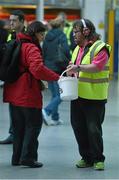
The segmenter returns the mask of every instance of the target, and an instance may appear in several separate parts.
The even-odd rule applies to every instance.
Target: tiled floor
[[[75,162],[80,158],[78,154],[77,144],[76,143],[73,132],[70,125],[69,114],[69,102],[63,102],[60,107],[61,118],[64,122],[65,125],[48,127],[44,125],[39,139],[40,146],[39,147],[39,160],[44,163],[43,168],[34,169],[19,167],[13,167],[10,165],[12,150],[12,145],[0,145],[0,179],[119,179],[119,85],[116,80],[110,83],[109,98],[107,105],[105,121],[103,125],[104,146],[104,150],[106,157],[105,165],[106,165],[105,171],[96,171],[92,168],[80,169],[75,168]],[[8,136],[9,120],[8,108],[7,104],[2,104],[2,89],[0,89],[0,140]],[[44,94],[44,104],[48,103],[49,97],[49,93],[47,90]]]

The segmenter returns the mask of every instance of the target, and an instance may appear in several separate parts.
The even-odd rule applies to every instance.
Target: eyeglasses
[[[40,32],[41,36],[44,36],[45,34],[45,32]]]
[[[73,31],[73,36],[74,36],[78,33],[82,31],[78,30],[74,32]]]

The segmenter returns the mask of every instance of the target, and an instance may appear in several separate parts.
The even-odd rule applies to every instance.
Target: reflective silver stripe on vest
[[[79,77],[79,79],[78,77],[79,81],[83,82],[96,83],[103,83],[107,82],[108,84],[109,80],[108,78],[97,79],[93,79],[84,77]]]
[[[91,51],[90,54],[90,63],[92,61],[94,57],[94,53],[97,47],[101,44],[103,43],[101,42],[99,42],[96,44],[95,45]]]

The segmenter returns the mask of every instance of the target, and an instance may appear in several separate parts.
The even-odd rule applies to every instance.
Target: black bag
[[[11,83],[16,81],[20,76],[24,72],[20,73],[19,68],[19,61],[20,53],[22,42],[23,41],[12,40],[6,43],[2,46],[2,51],[0,51],[1,52],[3,53],[0,53],[0,80],[4,81],[5,82]],[[25,42],[24,40],[23,42]]]

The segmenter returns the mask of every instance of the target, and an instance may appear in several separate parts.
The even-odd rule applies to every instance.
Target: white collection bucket
[[[68,71],[66,69],[61,75],[59,81],[58,79],[58,83],[60,88],[60,96],[62,100],[73,100],[78,98],[78,81],[77,77],[64,77],[63,74]]]

